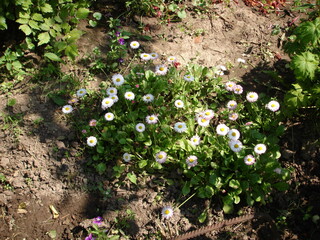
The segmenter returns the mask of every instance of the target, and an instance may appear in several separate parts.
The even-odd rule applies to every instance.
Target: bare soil
[[[51,239],[50,231],[56,231],[56,239],[84,239],[86,235],[85,228],[87,220],[102,215],[110,227],[115,217],[125,218],[127,209],[131,209],[135,214],[134,218],[126,221],[130,224],[122,229],[132,239],[166,239],[231,217],[223,215],[219,202],[214,199],[211,201],[194,198],[184,204],[166,226],[161,220],[160,211],[163,206],[175,202],[183,202],[179,187],[175,185],[167,186],[161,177],[140,177],[138,186],[127,183],[121,186],[114,184],[113,179],[103,179],[85,166],[88,157],[83,150],[83,146],[76,133],[66,121],[59,108],[46,94],[53,86],[46,82],[39,84],[26,79],[7,94],[0,95],[1,122],[0,139],[0,172],[7,178],[0,186],[0,239]],[[247,89],[255,89],[280,96],[284,93],[276,89],[283,87],[263,71],[279,69],[284,78],[291,78],[291,73],[284,67],[287,57],[280,48],[282,43],[279,35],[274,36],[270,35],[276,24],[284,28],[300,13],[293,13],[293,17],[284,12],[265,16],[241,3],[237,5],[233,3],[228,6],[216,4],[206,13],[198,15],[189,10],[187,18],[180,22],[167,24],[159,24],[159,19],[152,17],[135,17],[131,19],[124,19],[124,27],[132,32],[141,34],[141,25],[144,34],[152,37],[152,41],[140,43],[146,52],[154,52],[167,56],[175,55],[183,66],[191,61],[205,66],[238,65],[237,58],[246,59],[246,64],[241,68],[231,68],[230,72],[223,77],[227,80],[235,77],[242,81]],[[293,169],[291,189],[285,193],[273,192],[273,201],[266,206],[256,206],[252,208],[241,208],[246,214],[256,210],[270,214],[274,221],[256,220],[221,229],[194,239],[320,239],[319,222],[312,222],[312,216],[320,213],[320,174],[319,115],[312,109],[306,109],[301,112],[300,117],[288,120],[286,133],[282,140],[282,166]],[[95,46],[105,50],[107,46],[107,28],[98,28],[90,29],[83,25],[87,32],[79,42],[80,56],[90,53]],[[83,66],[67,66],[62,67],[65,72],[78,72],[79,81],[83,80]],[[205,223],[199,224],[197,218],[204,208],[210,205],[210,215]],[[97,190],[99,184],[110,193],[102,197]],[[92,82],[89,88],[96,88],[98,82],[105,79],[97,77],[96,82]],[[9,99],[16,99],[16,104],[8,106]],[[55,217],[52,211],[52,205],[60,215]]]

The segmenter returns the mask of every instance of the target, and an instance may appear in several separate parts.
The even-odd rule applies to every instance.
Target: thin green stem
[[[196,195],[196,192],[194,193],[188,198],[177,207],[178,208],[180,208],[182,206],[193,197]]]

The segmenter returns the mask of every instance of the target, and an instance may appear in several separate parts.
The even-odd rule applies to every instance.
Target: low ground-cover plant
[[[194,190],[200,198],[222,197],[225,212],[232,212],[233,206],[241,201],[251,205],[255,202],[264,203],[273,188],[283,190],[287,188],[285,181],[289,176],[289,172],[281,167],[278,161],[280,155],[278,143],[279,137],[285,130],[278,120],[280,106],[278,102],[269,98],[264,93],[245,92],[236,80],[223,83],[221,76],[226,67],[208,68],[192,64],[178,70],[179,63],[173,55],[164,60],[159,58],[157,53],[141,53],[141,63],[131,69],[128,75],[115,74],[104,83],[106,87],[97,92],[89,93],[84,89],[77,91],[78,103],[63,106],[63,112],[67,114],[76,110],[77,121],[92,157],[87,164],[93,166],[101,175],[112,166],[114,177],[119,178],[126,176],[132,183],[137,184],[137,175],[143,172],[161,174],[167,179],[173,174],[180,177],[182,192],[185,196]],[[139,42],[130,42],[131,47],[135,48],[139,47]],[[80,123],[81,116],[85,121]]]

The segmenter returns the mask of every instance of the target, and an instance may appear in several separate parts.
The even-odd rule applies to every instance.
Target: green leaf
[[[30,19],[24,18],[20,18],[16,20],[17,23],[24,24],[28,24],[29,20]]]
[[[279,182],[273,185],[276,189],[280,191],[284,191],[289,189],[289,184],[285,182]]]
[[[42,23],[43,19],[43,16],[42,15],[38,13],[34,13],[31,18],[36,21],[41,21]]]
[[[98,163],[100,164],[96,165],[96,170],[100,175],[104,173],[105,172],[107,168],[105,163]]]
[[[87,18],[87,17],[90,12],[91,11],[87,8],[79,8],[76,13],[76,17],[80,19],[84,19]]]
[[[185,183],[182,189],[182,194],[185,195],[186,195],[190,193],[190,183],[189,182],[185,182]]]
[[[127,139],[121,138],[119,141],[120,144],[126,144],[127,141],[125,140]]]
[[[302,53],[297,55],[293,57],[291,64],[291,66],[293,69],[295,74],[298,79],[304,79],[308,78],[312,80],[315,78],[315,73],[318,68],[319,64],[319,61],[318,56],[310,52],[304,52]]]
[[[308,21],[303,23],[298,27],[297,31],[300,36],[299,35],[299,39],[306,45],[309,43],[310,43],[315,46],[315,45],[320,43],[320,18],[315,18],[315,20],[313,21]]]
[[[30,20],[29,23],[28,23],[31,28],[38,30],[40,30],[39,26],[37,22],[33,20]]]
[[[231,214],[232,213],[234,209],[234,205],[231,203],[227,204],[224,204],[223,206],[223,210],[225,214]]]
[[[47,3],[46,3],[42,6],[41,7],[41,11],[45,13],[48,13],[53,12],[53,9],[51,5]]]
[[[104,147],[102,145],[98,145],[97,148],[97,152],[101,154],[105,153],[104,152]]]
[[[66,46],[65,49],[65,54],[73,60],[75,59],[75,58],[78,54],[78,50],[76,45],[74,44],[70,44],[72,45],[64,45]]]
[[[95,12],[93,15],[94,18],[99,21],[100,19],[101,21],[102,16],[103,15],[99,12]]]
[[[31,34],[32,32],[31,28],[27,25],[23,24],[25,25],[21,25],[20,24],[19,29],[23,31],[27,36]]]
[[[55,103],[60,106],[61,106],[65,105],[65,101],[60,95],[54,94],[50,94],[47,96],[55,102],[53,103]]]
[[[7,29],[6,18],[2,16],[0,16],[0,30],[6,30]]]
[[[141,160],[141,162],[140,160],[138,164],[139,168],[142,168],[140,169],[144,168],[146,165],[147,167],[148,161],[146,160]]]
[[[229,186],[234,189],[236,189],[240,188],[240,182],[238,180],[232,179],[229,181]]]
[[[43,32],[39,34],[38,37],[39,43],[38,41],[38,46],[48,43],[50,40],[50,36],[48,32]]]
[[[183,19],[187,17],[186,11],[184,10],[180,10],[182,11],[178,11],[177,14],[179,18]]]
[[[97,25],[97,21],[91,20],[89,20],[89,25],[92,27],[96,27]]]
[[[207,210],[204,210],[200,215],[198,218],[198,221],[201,223],[205,222],[205,221],[207,217]]]
[[[128,173],[127,176],[130,181],[135,184],[137,184],[137,178],[135,174],[136,173],[131,172],[133,173]]]

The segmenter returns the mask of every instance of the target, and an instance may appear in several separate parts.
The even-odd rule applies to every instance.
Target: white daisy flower
[[[102,100],[102,109],[104,110],[110,107],[114,104],[114,101],[109,97],[105,98]]]
[[[86,95],[87,92],[86,89],[79,89],[76,94],[78,98],[79,97],[84,97],[82,96]]]
[[[278,174],[281,174],[282,173],[282,169],[280,168],[276,168],[272,171]]]
[[[172,56],[169,56],[167,59],[167,60],[169,63],[173,63],[176,62],[176,57]]]
[[[194,81],[194,77],[191,75],[185,75],[184,78],[185,81],[190,82]]]
[[[106,91],[106,93],[110,96],[112,96],[117,95],[117,91],[118,92],[116,88],[112,87],[109,87]]]
[[[105,114],[104,117],[107,121],[112,121],[114,118],[114,114],[110,112],[109,112]]]
[[[139,48],[140,45],[139,42],[135,41],[133,41],[130,43],[130,47],[133,49],[135,49]]]
[[[186,160],[186,162],[189,167],[193,167],[197,165],[199,163],[197,162],[198,158],[196,156],[193,155],[189,156]]]
[[[168,219],[172,217],[173,215],[173,211],[172,207],[168,206],[167,206],[163,208],[161,212],[163,218]]]
[[[117,95],[113,95],[109,97],[113,100],[114,103],[118,102],[119,99]]]
[[[254,149],[255,153],[260,155],[261,154],[265,153],[267,148],[266,149],[266,145],[264,144],[257,144]]]
[[[161,151],[157,153],[155,157],[156,161],[161,164],[165,162],[167,158],[167,153],[163,151]]]
[[[215,71],[215,75],[216,74],[220,76],[223,76],[224,75],[224,71],[220,69],[216,69]]]
[[[187,127],[185,123],[183,122],[177,122],[176,124],[175,122],[174,129],[175,131],[179,133],[185,132],[187,129]]]
[[[151,94],[148,94],[144,95],[142,99],[143,99],[144,102],[148,103],[153,101],[154,100],[154,96]]]
[[[238,114],[236,113],[230,113],[228,117],[229,119],[229,120],[233,121],[237,120],[238,116]]]
[[[226,90],[231,91],[233,91],[234,87],[236,84],[234,82],[230,81],[229,81],[224,85],[226,86]]]
[[[231,140],[229,143],[229,145],[232,151],[237,152],[241,151],[243,147],[242,143],[238,140]]]
[[[275,112],[278,110],[279,110],[280,106],[279,102],[272,100],[274,101],[270,101],[267,105],[267,108],[272,111]]]
[[[134,100],[135,96],[136,95],[132,92],[129,91],[124,94],[124,95],[127,100]]]
[[[142,60],[147,61],[151,59],[151,55],[147,53],[142,53],[140,56]]]
[[[128,153],[124,153],[123,156],[123,160],[126,162],[130,162],[131,158],[131,155]]]
[[[145,130],[145,125],[142,123],[138,123],[135,128],[136,128],[136,131],[140,132],[144,132]]]
[[[246,99],[250,102],[256,102],[258,99],[258,94],[255,92],[250,92],[246,95]]]
[[[182,100],[176,100],[174,103],[175,107],[179,108],[183,108],[184,106],[184,104]]]
[[[155,73],[159,75],[166,75],[166,74],[168,70],[168,68],[164,65],[158,65],[157,64]]]
[[[191,144],[195,146],[199,145],[201,140],[200,141],[200,137],[196,135],[194,136],[190,139]]]
[[[217,134],[220,135],[224,136],[228,134],[227,133],[229,132],[229,127],[228,127],[224,124],[219,124],[216,128]]]
[[[62,112],[66,114],[68,114],[72,112],[73,111],[73,107],[70,105],[66,105],[62,108]]]
[[[237,102],[233,100],[229,101],[227,104],[227,108],[231,110],[232,110],[236,109],[237,105]]]
[[[246,157],[245,155],[244,162],[246,165],[251,165],[255,163],[256,161],[256,159],[252,156],[254,155],[247,155]]]
[[[231,129],[230,131],[229,129],[228,136],[231,140],[238,140],[240,136],[240,132],[236,129]]]
[[[97,143],[97,138],[93,136],[91,136],[87,138],[87,145],[91,147],[94,147]]]
[[[223,71],[227,71],[227,69],[224,65],[221,65],[217,67],[219,68]]]
[[[149,124],[156,124],[158,121],[158,117],[155,115],[151,115],[146,117],[146,122]]]
[[[235,85],[233,89],[233,91],[234,93],[239,95],[242,94],[243,90],[243,87],[240,85]]]
[[[121,86],[124,82],[124,77],[120,74],[114,74],[112,77],[112,79],[113,83],[117,86]]]
[[[150,53],[150,56],[152,60],[154,60],[158,58],[160,56],[156,53]]]
[[[212,119],[214,116],[214,111],[210,109],[205,110],[202,114],[202,117],[208,120]]]
[[[246,62],[244,59],[240,58],[238,58],[237,61],[238,63],[242,63],[245,64]]]
[[[199,117],[197,120],[198,124],[203,127],[205,127],[209,126],[210,122],[210,120],[205,118]]]

